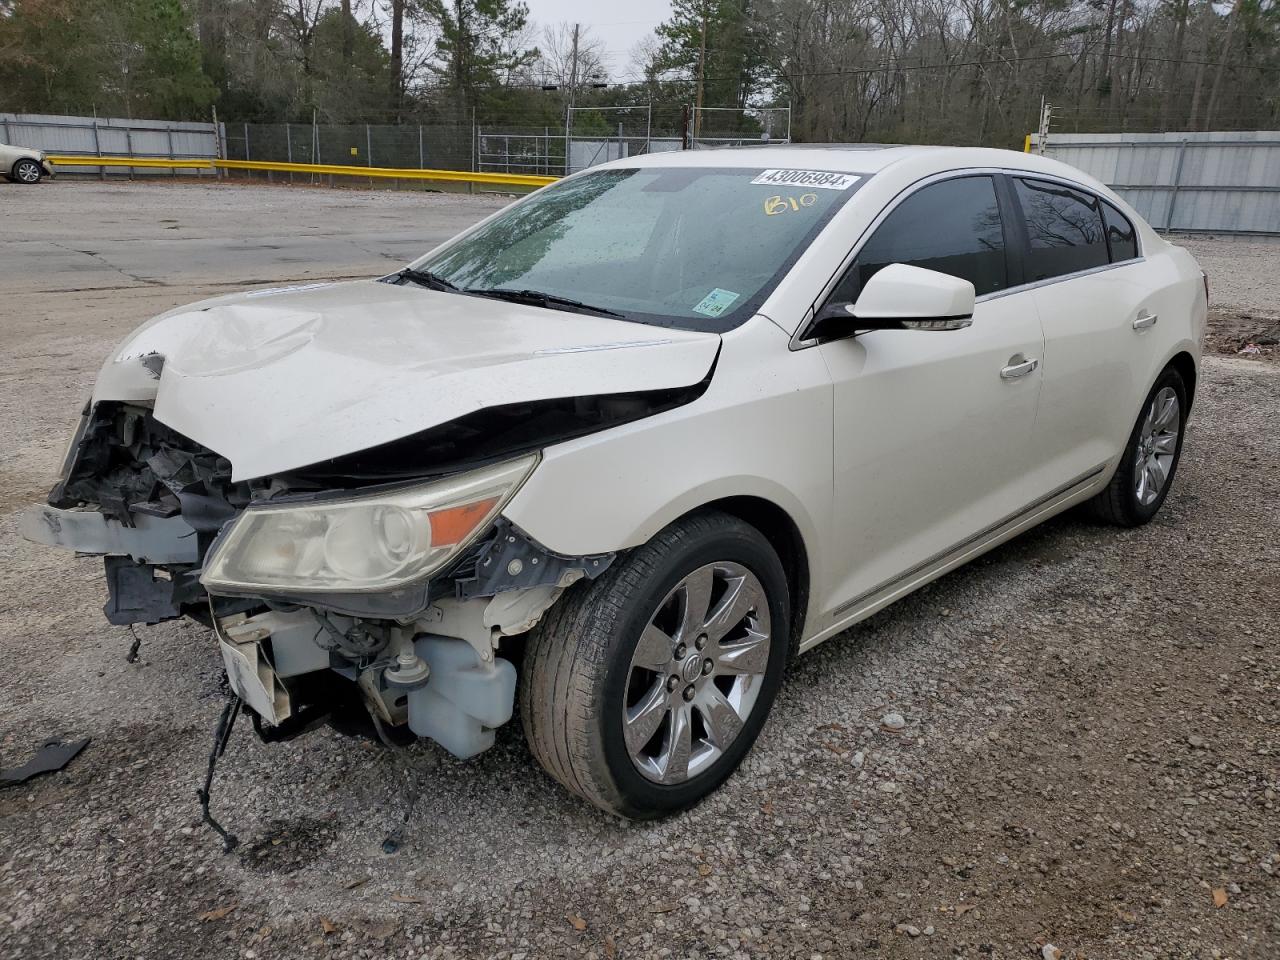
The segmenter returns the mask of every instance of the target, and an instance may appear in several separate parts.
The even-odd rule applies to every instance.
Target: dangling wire
[[[201,804],[202,820],[223,838],[224,852],[230,853],[240,842],[235,835],[227,831],[210,813],[210,793],[217,762],[225,751],[233,728],[240,711],[242,702],[238,696],[232,693],[224,707],[215,730],[213,747],[209,756],[204,786],[196,792]]]
[[[126,662],[131,664],[137,662],[140,646],[142,642],[141,638],[137,633],[134,624],[130,623],[129,629],[133,637],[133,641],[126,656]]]

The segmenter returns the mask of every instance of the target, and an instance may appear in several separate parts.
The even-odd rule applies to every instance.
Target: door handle
[[[1038,358],[1024,358],[1020,353],[1010,358],[1010,363],[1001,369],[1000,374],[1001,378],[1007,380],[1017,379],[1028,375],[1037,369],[1039,362]]]
[[[1132,326],[1134,330],[1142,330],[1147,329],[1155,325],[1158,320],[1158,315],[1149,313],[1144,311],[1133,321]]]

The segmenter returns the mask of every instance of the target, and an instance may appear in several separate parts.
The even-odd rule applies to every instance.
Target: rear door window
[[[1120,211],[1103,200],[1102,207],[1112,262],[1119,262],[1134,259],[1138,256],[1135,230],[1131,222]]]
[[[1108,264],[1110,260],[1099,200],[1089,194],[1057,183],[1030,179],[1014,178],[1014,184],[1027,226],[1030,247],[1027,253],[1027,280],[1032,282],[1079,272]]]
[[[902,263],[940,272],[971,281],[978,296],[1005,288],[1008,284],[1005,237],[994,184],[991,176],[974,176],[943,181],[925,187],[905,199],[878,226],[838,284],[830,299],[836,302],[854,302],[868,280],[887,264]]]

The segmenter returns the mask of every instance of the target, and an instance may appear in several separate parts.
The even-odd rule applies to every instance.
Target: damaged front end
[[[198,615],[208,604],[198,577],[202,560],[221,527],[257,497],[270,494],[270,486],[232,483],[230,463],[157,422],[148,407],[108,400],[85,408],[47,503],[24,514],[19,531],[28,539],[86,554],[104,555],[109,597],[104,612],[111,624],[156,623],[186,614]],[[246,606],[233,599],[217,608],[222,615]]]
[[[493,744],[495,728],[511,718],[516,676],[507,645],[534,626],[565,589],[608,568],[614,554],[567,558],[546,550],[501,516],[502,508],[536,466],[542,445],[646,416],[697,395],[685,390],[533,403],[520,409],[484,411],[387,446],[273,477],[234,481],[230,461],[160,423],[147,404],[103,400],[86,409],[49,500],[23,517],[22,533],[32,540],[104,558],[109,597],[103,612],[113,624],[156,623],[185,615],[213,628],[232,689],[254,713],[255,724],[264,739],[284,739],[310,729],[345,704],[360,703],[383,740],[401,742],[413,735],[431,738],[460,758],[471,757]]]
[[[327,718],[344,726],[351,704],[389,741],[428,736],[462,758],[483,750],[512,713],[517,637],[533,628],[566,587],[605,572],[614,555],[559,556],[533,541],[501,515],[506,504],[536,468],[545,448],[690,404],[708,389],[721,345],[717,334],[653,328],[605,318],[371,282],[252,291],[180,308],[141,326],[104,363],[48,501],[23,517],[22,534],[39,542],[105,558],[109,622],[125,625],[191,617],[214,630],[231,684],[268,740],[292,736]]]

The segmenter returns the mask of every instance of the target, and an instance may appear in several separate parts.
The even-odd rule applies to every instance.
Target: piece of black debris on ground
[[[21,766],[6,770],[0,770],[0,787],[22,784],[40,774],[61,770],[89,744],[90,738],[65,742],[55,739],[51,739],[44,742],[31,760]]]

